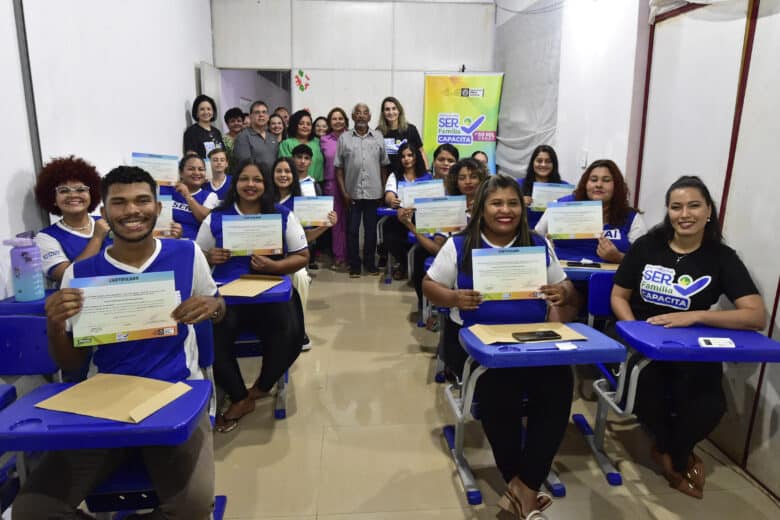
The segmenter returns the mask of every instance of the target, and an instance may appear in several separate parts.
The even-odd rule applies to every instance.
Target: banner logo
[[[690,309],[691,297],[705,289],[712,282],[712,277],[708,275],[695,279],[686,274],[679,277],[677,282],[673,282],[676,273],[674,269],[649,264],[644,267],[640,284],[640,294],[643,300],[649,303],[684,311]]]
[[[437,139],[437,143],[442,144],[446,143],[453,144],[468,145],[480,141],[495,141],[495,132],[480,132],[476,131],[486,119],[484,113],[473,119],[469,117],[461,118],[460,114],[456,113],[438,113]]]

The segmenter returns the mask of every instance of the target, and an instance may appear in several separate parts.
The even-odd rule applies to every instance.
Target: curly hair
[[[582,175],[573,193],[575,200],[580,201],[588,200],[587,193],[587,182],[592,172],[597,168],[606,168],[609,172],[612,178],[613,184],[613,192],[611,200],[608,205],[607,214],[607,223],[613,226],[618,227],[622,225],[628,217],[631,210],[638,211],[630,206],[628,201],[629,191],[624,178],[617,164],[608,159],[601,159],[593,162],[589,165]]]
[[[472,173],[476,173],[481,184],[489,175],[486,166],[472,158],[466,158],[458,161],[451,166],[447,177],[445,181],[445,185],[448,195],[461,195],[460,189],[458,187],[458,177],[462,169],[465,169]]]
[[[56,205],[56,187],[71,181],[79,181],[89,187],[90,201],[88,211],[92,212],[99,204],[101,200],[100,191],[101,178],[95,167],[83,159],[72,156],[55,158],[45,164],[39,173],[34,189],[36,201],[41,208],[55,215],[62,215],[61,210]]]
[[[307,110],[298,110],[290,116],[289,120],[288,129],[288,137],[298,137],[298,128],[299,124],[304,117],[308,117],[312,123],[310,132],[308,136],[306,136],[307,142],[310,141],[316,137],[314,130],[313,119],[310,112]]]

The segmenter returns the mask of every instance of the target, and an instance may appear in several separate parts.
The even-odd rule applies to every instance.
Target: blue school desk
[[[281,277],[283,282],[253,297],[230,296],[224,297],[226,305],[238,305],[253,304],[272,303],[290,301],[292,294],[292,283],[290,277],[285,275]],[[233,281],[232,279],[218,280],[214,281],[220,286]]]
[[[42,299],[23,302],[17,301],[14,296],[0,300],[0,315],[45,315],[45,304],[46,298],[55,292],[55,290],[45,290],[45,297]]]
[[[598,397],[598,405],[595,426],[591,428],[584,416],[577,414],[572,418],[585,437],[608,482],[612,485],[621,485],[622,477],[604,451],[604,438],[607,416],[610,408],[623,417],[633,413],[640,372],[653,361],[720,362],[780,362],[780,343],[756,332],[700,326],[681,328],[667,328],[642,321],[619,321],[616,326],[619,334],[637,355],[638,359],[633,359],[630,368],[626,361],[621,364],[617,388],[613,390],[604,379],[595,381],[593,385]],[[701,347],[698,343],[698,337],[728,337],[735,343],[735,348],[723,348]]]
[[[556,341],[521,344],[517,343],[510,344],[502,343],[487,345],[480,340],[466,327],[462,328],[459,334],[460,343],[469,356],[465,364],[461,389],[457,396],[453,385],[448,385],[445,389],[445,395],[456,417],[455,426],[445,426],[444,432],[466,493],[468,502],[473,505],[481,503],[482,498],[474,477],[464,456],[464,422],[471,417],[471,409],[478,378],[489,369],[499,369],[503,368],[624,362],[626,355],[626,350],[620,343],[583,324],[577,323],[565,324],[578,333],[586,337],[585,341],[576,341],[577,348],[573,350],[560,350],[555,346]],[[552,471],[545,484],[557,496],[564,496],[565,490]],[[475,361],[477,367],[471,367]]]
[[[581,281],[588,281],[591,275],[598,273],[610,273],[614,274],[617,270],[613,269],[608,269],[586,266],[570,266],[568,261],[561,260],[560,263],[563,270],[566,274],[568,278],[574,282]]]
[[[4,384],[0,384],[0,410],[2,410],[16,399],[16,393],[14,385]]]

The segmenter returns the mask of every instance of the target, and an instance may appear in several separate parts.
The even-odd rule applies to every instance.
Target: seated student
[[[300,192],[298,196],[318,196],[322,195],[321,185],[313,178],[309,174],[312,163],[312,152],[308,145],[304,144],[300,144],[293,148],[292,153],[293,162],[297,176],[297,181]],[[319,267],[315,259],[315,252],[319,251],[319,244],[316,243],[316,238],[320,236],[331,228],[323,227],[316,235],[316,237],[310,236],[307,232],[307,236],[310,246],[310,256],[309,269],[318,271]],[[291,210],[293,206],[288,206]]]
[[[623,260],[615,276],[611,300],[612,308],[618,320],[642,320],[668,328],[701,325],[736,329],[759,330],[765,326],[765,312],[762,300],[747,270],[735,251],[723,243],[716,208],[708,189],[697,176],[682,176],[671,185],[665,196],[667,213],[663,221],[634,243]],[[697,498],[702,498],[705,479],[703,463],[694,453],[694,447],[715,429],[726,409],[726,400],[722,390],[722,363],[672,362],[653,362],[640,373],[635,408],[636,415],[653,437],[652,456],[673,489]],[[710,310],[723,294],[737,307],[732,310]]]
[[[274,196],[275,202],[282,205],[292,212],[294,208],[294,197],[301,196],[299,178],[292,172],[296,169],[289,158],[281,157],[276,160],[273,167]],[[305,267],[292,274],[292,282],[301,299],[302,309],[306,309],[311,280]],[[337,223],[337,215],[335,211],[331,211],[328,215],[331,225],[314,227],[305,229],[305,235],[310,247],[313,242]],[[308,336],[304,331],[303,351],[309,351],[312,345]]]
[[[449,168],[449,172],[445,184],[447,195],[466,195],[467,212],[469,216],[473,204],[475,195],[479,186],[488,176],[486,167],[473,159],[463,159]],[[418,297],[418,311],[422,306],[422,286],[425,273],[424,265],[427,257],[436,255],[446,240],[447,236],[440,234],[430,236],[418,233],[413,218],[413,211],[401,209],[398,216],[399,221],[415,234],[420,247],[415,250],[413,261],[414,265],[413,284]]]
[[[620,263],[632,243],[647,232],[646,227],[640,213],[629,205],[628,190],[622,174],[616,164],[610,160],[596,160],[586,169],[572,195],[561,198],[558,202],[587,200],[594,201],[602,201],[603,221],[604,234],[598,239],[582,239],[556,240],[554,244],[557,256],[562,260],[578,261],[585,259],[597,262]],[[545,211],[535,228],[536,233],[546,237],[548,229],[548,216]]]
[[[39,206],[49,213],[62,216],[59,221],[41,230],[35,237],[35,241],[41,251],[43,268],[48,277],[58,283],[66,269],[72,262],[90,257],[98,253],[105,246],[109,230],[105,221],[89,214],[100,204],[100,176],[94,166],[79,158],[72,156],[53,159],[45,165],[40,172],[35,185],[35,195]]]
[[[197,155],[191,154],[183,157],[179,163],[179,170],[180,180],[176,185],[172,194],[173,202],[173,220],[182,226],[182,237],[187,239],[194,240],[201,222],[219,202],[217,194],[207,189],[201,189],[206,180],[206,173],[205,162]]]
[[[555,150],[550,145],[539,145],[533,151],[530,158],[525,177],[522,183],[522,189],[524,196],[524,204],[526,208],[530,208],[533,202],[532,197],[534,182],[551,183],[564,183],[558,170],[558,159]],[[528,221],[531,228],[535,227],[544,212],[534,211],[529,209]]]
[[[487,155],[484,151],[478,150],[474,152],[473,152],[471,156],[472,159],[474,159],[483,164],[487,167],[489,160],[488,156]]]
[[[408,142],[401,145],[398,149],[399,164],[403,170],[397,174],[392,171],[388,176],[385,188],[385,203],[388,207],[400,210],[401,201],[398,186],[399,182],[413,183],[417,180],[421,181],[432,180],[431,175],[426,172],[422,161],[418,161],[413,147]],[[407,253],[410,247],[407,238],[407,229],[400,218],[387,218],[383,225],[384,244],[386,249],[398,263],[398,267],[393,272],[393,278],[397,280],[405,279],[407,271]],[[404,208],[408,213],[412,208]]]
[[[289,275],[305,267],[309,256],[304,232],[295,215],[284,207],[273,203],[274,194],[273,185],[265,183],[259,165],[247,159],[240,164],[224,200],[202,223],[196,240],[201,249],[205,251],[208,263],[214,267],[213,276],[218,281],[234,280],[243,274],[256,273],[279,275]],[[255,409],[255,400],[270,395],[270,390],[300,354],[303,337],[299,299],[294,291],[294,298],[285,302],[228,306],[225,318],[214,327],[215,349],[214,375],[216,383],[230,396],[231,403],[225,412],[216,418],[217,431],[228,432],[236,427],[239,419]],[[222,218],[227,215],[252,215],[281,213],[283,254],[271,256],[257,255],[232,257],[230,250],[223,248]],[[250,389],[245,388],[233,347],[241,329],[251,329],[263,343],[263,359],[261,373]]]
[[[219,149],[213,149],[208,155],[211,166],[212,178],[205,187],[210,191],[216,194],[220,202],[224,199],[226,191],[229,189],[231,182],[231,176],[226,174],[228,167],[228,156],[225,150]]]
[[[156,195],[156,183],[149,174],[137,167],[120,166],[108,173],[102,182],[103,217],[114,235],[113,245],[91,258],[76,262],[67,268],[62,279],[62,288],[46,301],[47,327],[51,353],[59,366],[66,370],[80,367],[86,355],[84,349],[74,349],[69,320],[81,312],[83,297],[81,290],[68,288],[73,278],[169,271],[174,271],[176,290],[180,293],[182,302],[171,315],[179,323],[177,336],[133,341],[96,348],[92,360],[99,372],[141,376],[173,382],[201,378],[195,334],[192,325],[207,319],[220,320],[225,312],[224,301],[219,297],[202,252],[190,241],[154,239],[152,233],[160,208]],[[85,449],[81,450],[46,452],[22,488],[13,505],[13,519],[18,520],[49,518],[83,518],[76,508],[99,482],[133,454],[125,449]],[[213,442],[208,414],[204,410],[197,428],[187,441],[177,446],[150,446],[139,449],[161,504],[153,514],[154,518],[179,518],[208,519],[212,510],[214,491]]]
[[[471,260],[473,250],[481,248],[499,248],[544,245],[548,254],[547,284],[539,288],[550,305],[548,318],[552,321],[568,321],[573,315],[575,293],[546,241],[529,230],[521,191],[514,178],[502,175],[490,176],[481,184],[477,192],[470,221],[466,230],[450,238],[441,249],[423,282],[423,290],[433,304],[452,308],[445,324],[443,339],[448,366],[460,374],[467,356],[459,344],[458,333],[464,322],[475,323],[494,320],[497,314],[514,314],[506,317],[515,321],[542,321],[547,309],[544,301],[506,302],[482,302],[482,296],[473,287]],[[569,366],[527,367],[488,370],[479,379],[476,390],[480,405],[481,421],[498,467],[509,487],[498,505],[520,518],[533,517],[533,512],[543,510],[551,505],[552,498],[538,491],[549,471],[568,424],[573,388],[572,370]],[[525,395],[528,399],[525,444],[518,440],[523,429],[522,402]],[[519,305],[535,315],[516,314]]]

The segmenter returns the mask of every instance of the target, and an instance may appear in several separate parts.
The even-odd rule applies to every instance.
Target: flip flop
[[[542,512],[546,510],[553,505],[553,497],[549,494],[543,491],[537,492],[537,506],[539,511]]]
[[[684,476],[696,486],[700,490],[702,491],[706,480],[703,461],[693,453],[690,454],[688,468]]]
[[[525,514],[522,508],[522,504],[517,499],[508,489],[496,504],[503,510],[513,515],[520,520],[547,520],[547,516],[543,515],[540,509],[535,509]]]
[[[220,414],[216,416],[215,426],[215,430],[220,433],[228,433],[234,430],[238,426],[238,422],[240,418],[233,419],[229,419],[224,416],[224,414]]]

